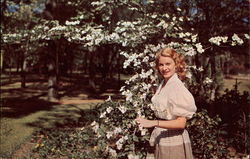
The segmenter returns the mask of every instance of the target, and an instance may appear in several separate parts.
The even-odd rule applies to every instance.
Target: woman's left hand
[[[135,120],[139,125],[140,126],[147,128],[149,128],[153,127],[157,125],[157,121],[153,120],[149,120],[142,118],[138,117],[140,118],[136,118]]]

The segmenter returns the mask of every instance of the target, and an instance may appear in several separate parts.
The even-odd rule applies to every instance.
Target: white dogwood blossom
[[[144,68],[143,70],[142,68],[141,74],[139,76],[143,79],[144,78],[148,78],[151,74],[152,76],[153,70],[154,69],[151,69],[145,72]]]
[[[198,40],[197,39],[198,34],[194,34],[196,35],[192,35],[191,38],[193,43],[194,43]]]
[[[106,117],[106,111],[100,114],[100,118],[102,118]]]
[[[116,127],[113,132],[115,133],[113,134],[118,134],[122,132],[122,129],[120,127]]]
[[[116,158],[117,157],[117,153],[116,150],[112,149],[113,148],[108,148],[108,152],[112,155],[111,156]]]
[[[246,39],[250,39],[250,38],[249,34],[244,34],[244,35]]]
[[[199,43],[195,44],[196,47],[198,52],[201,53],[205,52],[204,51],[204,49],[202,47],[201,43]]]
[[[127,110],[128,109],[124,106],[121,106],[121,104],[118,108],[121,112],[123,115]]]
[[[116,143],[118,151],[119,149],[120,151],[123,145],[124,141],[128,140],[128,137],[127,136],[122,136]]]
[[[203,82],[205,84],[209,84],[213,82],[212,79],[211,79],[208,77],[207,76]]]
[[[113,136],[113,132],[112,131],[108,131],[107,133],[106,131],[106,135],[107,139],[111,139],[109,138]]]
[[[122,94],[123,95],[125,95],[126,99],[126,101],[131,102],[132,102],[132,98],[133,94],[130,90],[125,90],[127,91],[123,91]]]
[[[233,42],[232,40],[232,46],[234,46],[238,44],[241,45],[244,43],[242,39],[240,38],[239,37],[237,34],[233,34],[232,38]]]
[[[226,43],[228,39],[228,37],[227,36],[221,37],[223,36],[216,36],[218,37],[213,37],[209,39],[209,42],[219,46],[222,44],[220,43]]]
[[[57,26],[56,26],[50,29],[49,32],[58,31],[63,31],[67,29],[67,28],[68,27],[59,25]]]
[[[104,101],[109,102],[107,101],[112,101],[111,96],[107,96],[109,97]]]
[[[109,113],[114,109],[112,107],[108,107],[106,110],[107,113]]]
[[[75,25],[80,24],[80,21],[78,20],[76,21],[66,21],[65,24],[68,25]]]
[[[94,121],[94,122],[91,123],[92,128],[95,133],[97,133],[99,128],[99,123],[98,123]]]

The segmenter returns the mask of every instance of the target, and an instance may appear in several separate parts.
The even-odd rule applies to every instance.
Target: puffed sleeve
[[[193,115],[196,111],[197,110],[194,99],[192,95],[187,89],[184,85],[180,85],[180,84],[175,87],[175,88],[172,92],[170,96],[169,103],[171,107],[171,109],[172,115],[177,116],[185,117],[188,119],[192,118]]]

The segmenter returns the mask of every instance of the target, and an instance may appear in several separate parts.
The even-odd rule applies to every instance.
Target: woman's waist
[[[186,129],[170,129],[158,127],[155,127],[152,133],[153,134],[155,135],[153,136],[157,136],[161,134],[162,135],[167,137],[168,135],[168,137],[171,136],[176,136],[181,135],[187,133],[188,133]]]

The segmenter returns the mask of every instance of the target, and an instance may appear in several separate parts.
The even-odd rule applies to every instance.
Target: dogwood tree
[[[222,36],[221,38],[214,35],[205,41],[196,29],[186,24],[192,24],[194,16],[192,12],[188,14],[181,7],[180,2],[175,1],[171,2],[159,1],[145,1],[145,4],[134,1],[91,1],[90,8],[94,17],[88,25],[81,26],[83,15],[79,15],[75,20],[68,23],[76,33],[72,33],[68,38],[69,41],[83,42],[83,44],[91,50],[95,50],[99,47],[108,43],[118,47],[117,52],[125,57],[123,68],[125,69],[129,67],[134,70],[134,74],[130,79],[126,81],[126,85],[121,88],[121,92],[125,97],[126,102],[114,104],[110,101],[104,106],[100,107],[100,115],[96,122],[92,123],[93,128],[97,135],[100,149],[114,157],[119,157],[130,156],[132,151],[138,153],[142,156],[146,154],[141,153],[146,148],[139,144],[147,141],[149,133],[147,130],[138,128],[134,121],[135,116],[145,116],[150,119],[154,117],[151,107],[150,98],[152,95],[151,88],[157,85],[158,82],[157,73],[154,69],[154,60],[155,54],[160,48],[169,47],[176,49],[180,53],[185,55],[191,62],[187,69],[189,70],[189,82],[196,86],[199,84],[204,88],[212,86],[212,76],[205,76],[202,81],[198,80],[199,76],[193,76],[193,74],[201,74],[204,70],[203,65],[199,65],[192,60],[204,53],[215,44],[222,43],[228,43],[232,45],[241,45],[243,41],[244,35],[240,38],[236,33],[229,37],[228,35]],[[126,6],[125,13],[133,13],[134,17],[124,18],[113,22],[111,16],[124,6]],[[196,5],[193,12],[200,9]]]

